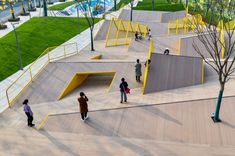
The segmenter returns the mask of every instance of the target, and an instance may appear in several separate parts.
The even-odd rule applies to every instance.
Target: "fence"
[[[53,61],[70,56],[76,54],[78,51],[77,43],[72,43],[70,44],[52,47],[47,48],[28,68],[8,87],[6,91],[6,94],[9,106],[10,107],[12,106],[14,102],[19,96],[30,84],[37,76],[47,65],[49,62]]]
[[[196,27],[196,26],[200,26],[201,28],[199,29],[202,29],[202,26],[206,25],[205,24],[202,19],[202,16],[199,14],[196,15],[192,16],[188,15],[184,18],[180,19],[178,19],[171,21],[168,22],[168,34],[169,36],[172,32],[172,34],[176,34],[176,35],[180,33],[186,34],[187,33],[190,31],[194,31]]]
[[[111,46],[126,45],[130,44],[131,39],[134,35],[135,32],[142,34],[145,38],[147,33],[148,28],[147,25],[144,25],[139,23],[128,21],[127,21],[120,19],[116,19],[112,18],[112,19],[110,22],[108,33],[107,32],[105,47]]]
[[[152,52],[154,51],[154,42],[152,38],[150,41],[148,56],[148,59],[145,63],[145,70],[143,83],[142,92],[144,95],[144,91],[146,86],[148,73],[149,66],[148,61],[150,60]]]

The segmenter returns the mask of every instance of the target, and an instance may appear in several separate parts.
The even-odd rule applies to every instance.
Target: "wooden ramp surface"
[[[142,84],[135,81],[134,62],[85,62],[81,63],[75,62],[52,62],[44,69],[21,95],[15,102],[18,106],[22,106],[22,102],[25,98],[29,99],[31,104],[33,104],[52,101],[56,101],[58,97],[68,84],[74,75],[78,72],[94,72],[111,71],[115,71],[116,73],[114,80],[110,89],[110,91],[119,91],[119,84],[123,76],[128,82],[130,88],[137,88],[142,86]]]
[[[89,118],[84,124],[80,119],[80,114],[76,113],[57,115],[50,116],[48,121],[45,126],[44,130],[58,132],[75,133],[87,135],[115,136],[129,138],[148,139],[161,141],[196,144],[205,144],[215,146],[228,146],[235,147],[235,116],[234,112],[235,108],[234,102],[235,98],[227,98],[223,100],[223,104],[221,108],[221,118],[223,122],[216,124],[214,124],[210,117],[211,113],[214,112],[216,100],[202,100],[189,102],[147,106],[141,106],[126,108],[105,110],[90,112],[89,114]]]
[[[26,130],[18,130],[12,131],[6,128],[3,132],[1,128],[0,140],[2,141],[0,145],[1,154],[12,156],[39,156],[43,155],[54,156],[120,156],[120,154],[123,156],[199,156],[234,156],[235,150],[233,147],[216,146],[204,145],[170,142],[165,142],[153,140],[148,140],[131,138],[115,137],[104,136],[90,135],[85,135],[70,133],[60,133],[44,131]],[[30,147],[26,151],[24,147]]]

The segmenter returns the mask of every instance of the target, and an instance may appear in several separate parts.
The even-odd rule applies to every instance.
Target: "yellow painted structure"
[[[113,46],[126,45],[130,44],[131,38],[133,38],[136,31],[137,33],[144,35],[142,36],[146,37],[148,28],[147,25],[145,25],[135,22],[127,21],[120,19],[112,18],[112,19],[109,26],[108,33],[107,32],[105,47]]]
[[[7,98],[9,106],[11,108],[14,102],[25,90],[33,81],[44,68],[52,61],[70,56],[77,54],[78,50],[77,43],[70,43],[72,44],[68,44],[59,46],[50,47],[45,50],[27,69],[25,69],[23,73],[7,88],[6,93]],[[63,51],[63,53],[57,53],[56,49],[58,49],[61,51]]]
[[[203,59],[202,62],[202,85],[204,83],[204,79],[205,71],[205,66],[204,68],[205,64]]]
[[[146,64],[144,76],[143,85],[142,89],[142,93],[143,95],[146,87],[146,86],[148,74],[148,72],[149,66],[147,61]],[[151,37],[150,43],[148,55],[148,61],[151,57],[151,55],[154,49],[154,42],[152,38]]]
[[[102,55],[100,53],[99,55],[92,57],[91,60],[98,60],[102,58]]]
[[[114,75],[113,78],[114,80],[115,74],[117,72],[113,71],[103,71],[99,72],[80,72],[76,73],[65,88],[62,92],[58,98],[58,100],[59,100],[66,96],[67,95],[82,84],[87,78],[90,75],[98,75],[102,74],[103,75]],[[109,88],[109,90],[113,82],[113,79],[112,81]]]

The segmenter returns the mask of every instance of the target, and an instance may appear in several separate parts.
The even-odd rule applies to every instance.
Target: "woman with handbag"
[[[130,89],[128,87],[128,83],[124,80],[126,79],[122,78],[121,81],[119,88],[120,88],[121,95],[121,99],[120,103],[123,103],[123,98],[125,103],[126,101],[127,103],[127,93],[130,93]]]

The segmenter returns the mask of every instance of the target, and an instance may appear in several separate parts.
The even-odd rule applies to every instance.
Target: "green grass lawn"
[[[63,10],[68,7],[76,3],[75,1],[70,1],[68,2],[67,2],[59,4],[49,7],[49,10]]]
[[[176,3],[178,4],[172,3],[168,3],[167,0],[155,0],[154,6],[154,10],[157,11],[176,11],[185,10],[184,5],[182,4]],[[143,0],[143,1],[138,3],[137,7],[133,8],[136,10],[152,10],[152,0]]]
[[[59,17],[35,17],[33,18],[16,29],[17,33],[18,33],[20,49],[22,57],[23,65],[25,66],[31,63],[48,47],[59,45],[63,43],[78,34],[77,25],[77,18]],[[19,70],[19,66],[18,55],[16,47],[15,38],[14,32],[10,32],[10,33],[0,39],[0,81],[11,75]],[[80,27],[81,31],[85,30],[88,26],[86,20],[81,18],[80,23]],[[95,20],[98,22],[98,19]]]

